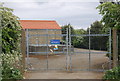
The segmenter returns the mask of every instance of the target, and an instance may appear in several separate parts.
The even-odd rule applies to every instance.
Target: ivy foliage
[[[17,51],[19,50],[20,42],[21,30],[20,32],[21,28],[20,24],[18,20],[19,20],[19,18],[13,14],[13,9],[12,9],[5,7],[1,6],[3,7],[0,7],[1,21],[1,26],[0,26],[2,30],[2,52],[5,53],[12,53],[12,50]]]

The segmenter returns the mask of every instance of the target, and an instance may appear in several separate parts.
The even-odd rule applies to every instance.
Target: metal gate
[[[27,64],[27,68],[30,70],[66,70],[67,65],[68,65],[66,60],[68,59],[67,54],[67,53],[68,47],[67,49],[68,43],[68,37],[67,33],[65,34],[56,34],[60,31],[58,30],[47,30],[49,29],[43,30],[38,30],[40,29],[35,30],[31,29],[27,29],[26,31],[27,45],[27,56],[26,60]],[[62,38],[66,39],[63,42]],[[52,33],[55,32],[57,33]]]
[[[69,46],[68,48],[69,52],[68,50],[69,57],[70,71],[104,71],[112,68],[111,65],[112,64],[111,59],[112,58],[111,55],[111,29],[110,29],[105,33],[104,34],[100,33],[91,33],[90,27],[87,34],[71,34],[71,30],[69,27]],[[87,39],[86,42],[88,43],[86,44],[88,48],[78,47],[80,48],[71,47],[76,45],[72,44],[72,41],[75,40],[75,36],[76,38],[77,36],[76,40],[77,39],[80,37],[83,37]],[[96,48],[93,48],[92,44],[93,45],[100,45],[95,47],[99,47],[101,46],[101,48],[100,49]],[[104,46],[104,50],[102,47]],[[105,49],[106,46],[107,49]],[[103,45],[101,45],[102,43]],[[104,41],[105,40],[107,41]],[[98,43],[100,44],[97,44]],[[73,50],[75,51],[72,51]]]
[[[27,53],[26,62],[26,66],[28,70],[54,70],[71,71],[102,71],[107,70],[111,68],[111,29],[110,29],[108,34],[91,34],[89,29],[89,33],[87,34],[81,34],[77,35],[75,34],[71,34],[71,29],[69,28],[70,29],[66,29],[66,33],[64,34],[53,34],[48,32],[56,31],[57,32],[59,30],[45,30],[45,32],[44,33],[43,30],[36,29],[38,30],[28,29],[26,31],[26,40],[27,46],[26,44]],[[108,48],[110,49],[104,51],[92,49],[91,47],[92,37],[105,37],[110,40],[107,41],[108,44]],[[88,46],[89,47],[85,49],[81,48],[76,48],[72,42],[73,41],[75,37],[86,37]],[[97,57],[104,57],[106,59],[104,61]],[[103,56],[107,55],[105,54],[108,54],[109,58]],[[95,62],[98,60],[100,62]],[[39,32],[43,32],[43,33],[39,33]],[[94,67],[95,66],[97,67]]]

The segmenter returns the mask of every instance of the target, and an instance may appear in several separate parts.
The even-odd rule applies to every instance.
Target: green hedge
[[[1,67],[2,71],[2,77],[3,81],[6,79],[15,79],[13,80],[17,79],[15,80],[19,79],[23,79],[23,76],[20,70],[21,70],[22,67],[21,62],[22,59],[20,58],[22,57],[20,53],[19,55],[19,52],[13,51],[13,53],[11,54],[1,54],[0,60],[1,58],[2,60],[2,69]]]
[[[103,77],[104,80],[109,80],[110,81],[115,80],[117,80],[115,81],[120,80],[120,67],[116,67],[112,69],[105,72],[105,75]]]

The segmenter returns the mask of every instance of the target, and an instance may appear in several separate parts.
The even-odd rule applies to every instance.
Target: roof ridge
[[[19,20],[21,21],[28,22],[32,21],[33,22],[57,22],[54,20]]]

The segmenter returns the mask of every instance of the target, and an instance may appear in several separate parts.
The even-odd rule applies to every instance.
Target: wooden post
[[[118,51],[117,38],[117,29],[113,29],[113,67],[117,67],[118,65]]]
[[[22,67],[23,65],[22,70],[23,75],[24,74],[25,66],[25,58],[26,52],[26,48],[25,44],[26,46],[25,37],[25,30],[22,30],[22,35],[21,42],[21,46],[22,58]]]

